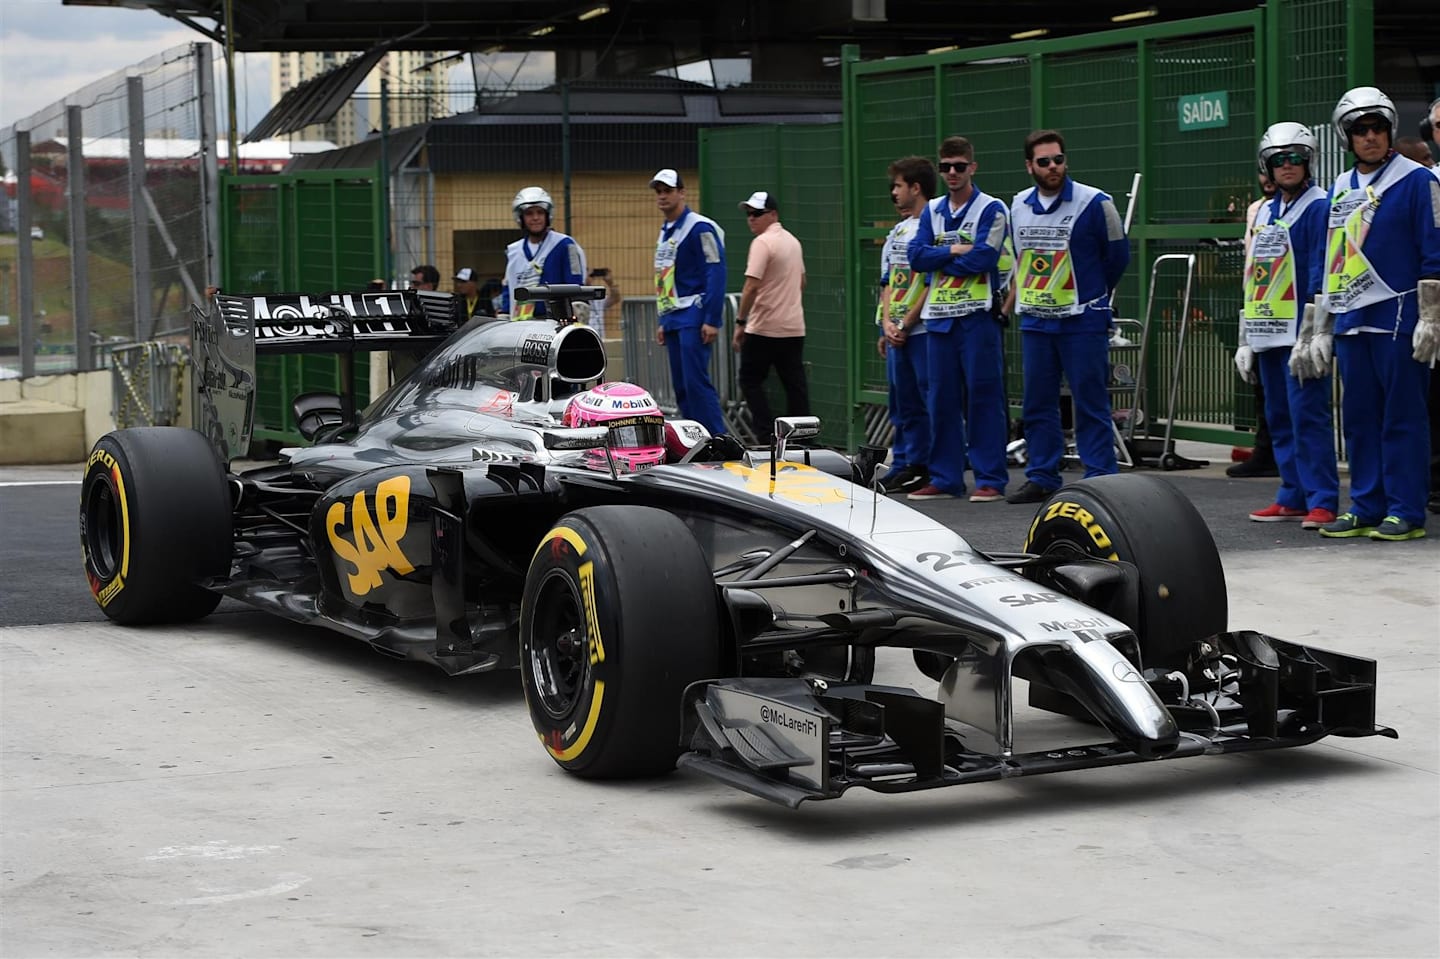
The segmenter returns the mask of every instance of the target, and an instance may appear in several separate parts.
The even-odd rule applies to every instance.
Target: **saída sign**
[[[1178,100],[1177,114],[1179,130],[1188,131],[1229,126],[1228,92],[1223,90],[1182,96]]]

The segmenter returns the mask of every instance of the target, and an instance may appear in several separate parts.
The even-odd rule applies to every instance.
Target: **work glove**
[[[1309,363],[1315,379],[1329,374],[1333,360],[1333,339],[1334,320],[1323,298],[1317,297],[1314,318],[1314,330],[1309,349]]]
[[[1249,345],[1241,345],[1236,351],[1234,358],[1236,368],[1243,381],[1250,384],[1258,383],[1258,378],[1256,370],[1255,353]]]
[[[1434,366],[1440,355],[1440,279],[1421,279],[1418,284],[1418,322],[1412,335],[1413,359],[1428,366]]]
[[[1293,347],[1288,365],[1291,375],[1298,381],[1303,382],[1307,379],[1319,378],[1319,374],[1313,371],[1309,357],[1314,330],[1316,306],[1312,303],[1304,305],[1302,321],[1297,336],[1297,340]]]

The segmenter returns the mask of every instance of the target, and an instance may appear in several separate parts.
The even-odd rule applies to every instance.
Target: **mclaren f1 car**
[[[1327,736],[1396,735],[1375,723],[1375,662],[1230,627],[1221,561],[1203,519],[1167,481],[1137,473],[1086,480],[1064,487],[1039,506],[1019,553],[976,550],[960,533],[877,491],[875,449],[852,456],[802,444],[819,432],[814,418],[777,418],[769,447],[756,450],[646,409],[593,426],[566,414],[605,374],[603,344],[591,328],[574,323],[571,305],[604,291],[558,286],[528,292],[551,300],[553,321],[460,321],[448,294],[218,295],[195,318],[196,428],[125,429],[104,436],[93,449],[82,485],[80,526],[86,572],[104,614],[124,624],[201,618],[227,596],[293,621],[322,625],[392,656],[426,660],[457,676],[518,666],[539,743],[564,770],[588,778],[659,775],[680,765],[781,804],[837,797],[853,786],[895,792],[1116,764],[1305,745]],[[412,372],[361,412],[333,394],[296,397],[296,422],[312,445],[285,451],[280,463],[236,473],[228,465],[249,438],[256,353],[368,349],[429,352]],[[1023,679],[1031,705],[1083,719],[1097,729],[1093,742],[1025,752],[1016,737],[1016,691]],[[905,649],[938,689],[934,696],[873,682],[877,647]],[[653,466],[617,454],[640,442],[666,449]]]

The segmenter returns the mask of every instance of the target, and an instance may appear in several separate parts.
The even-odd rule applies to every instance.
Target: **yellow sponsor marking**
[[[119,592],[123,590],[125,583],[122,575],[116,575],[118,576],[96,594],[96,599],[99,605],[103,608],[107,606]]]
[[[781,498],[792,502],[812,505],[817,504],[846,502],[847,497],[834,477],[810,466],[796,463],[786,463],[779,466],[773,484],[770,478],[769,463],[756,467],[749,467],[737,462],[727,462],[722,465],[725,470],[742,478],[747,492]]]
[[[87,460],[87,469],[98,462],[103,463],[109,471],[114,484],[119,502],[122,538],[122,551],[120,571],[115,581],[95,595],[103,608],[123,588],[123,581],[128,574],[128,566],[130,555],[130,538],[128,512],[128,503],[122,474],[116,459],[104,449],[96,448]]]
[[[121,582],[128,577],[128,569],[131,550],[131,542],[128,512],[128,500],[122,475],[117,463],[111,469],[120,504],[122,537],[123,544],[120,573],[117,582]],[[118,593],[118,588],[113,592]]]
[[[553,745],[545,733],[537,734],[547,750],[556,760],[567,761],[576,758],[586,749],[593,735],[600,716],[605,687],[604,681],[596,679],[589,712],[579,735],[569,747],[559,748]]]
[[[532,557],[532,561],[544,549],[548,547],[553,539],[558,538],[563,540],[574,548],[578,556],[584,556],[587,550],[585,542],[575,530],[563,526],[558,526],[551,529],[542,540]]]
[[[1092,513],[1075,503],[1067,501],[1057,501],[1050,504],[1043,514],[1038,513],[1027,535],[1024,549],[1028,551],[1040,524],[1058,518],[1068,518],[1080,525],[1090,537],[1098,549],[1110,552],[1104,557],[1113,561],[1119,561],[1118,553],[1114,552],[1112,540]]]
[[[589,652],[589,661],[592,666],[605,661],[605,652],[598,619],[595,596],[594,567],[593,561],[585,561],[579,568],[580,585],[587,626],[587,644]]]
[[[379,483],[374,491],[376,515],[372,517],[365,490],[356,493],[348,507],[353,541],[341,533],[346,520],[347,503],[335,502],[327,512],[326,525],[329,541],[337,554],[356,568],[348,577],[352,593],[361,597],[382,584],[381,570],[392,569],[401,576],[415,569],[399,545],[408,527],[410,480],[408,476],[397,476]]]

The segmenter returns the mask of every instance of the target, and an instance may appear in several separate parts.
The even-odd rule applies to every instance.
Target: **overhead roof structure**
[[[313,123],[329,121],[384,55],[384,48],[378,47],[353,58],[341,66],[308,79],[287,92],[280,100],[245,137],[245,143],[258,142],[270,137],[296,132]]]
[[[706,59],[747,58],[754,82],[834,79],[841,45],[858,44],[865,59],[970,48],[1032,38],[1049,39],[1256,8],[1263,0],[1088,0],[1076,4],[1045,0],[727,0],[245,0],[61,0],[65,5],[123,7],[172,18],[223,45],[228,6],[236,52],[422,50],[480,52],[555,51],[557,80],[644,76]],[[1372,0],[1377,48],[1390,45],[1385,61],[1423,79],[1440,76],[1440,55],[1434,54],[1437,31],[1433,3],[1416,0]],[[348,95],[362,75],[358,66],[328,75],[302,95],[294,90],[251,136],[293,128],[299,119],[322,117],[331,103]]]
[[[635,59],[638,51],[652,51],[677,58],[746,56],[762,45],[829,47],[836,51],[844,43],[862,43],[866,57],[921,53],[938,46],[968,47],[1009,41],[1016,32],[1044,29],[1051,38],[1149,22],[1189,18],[1256,7],[1258,0],[1090,0],[1079,4],[1051,0],[745,0],[437,0],[232,0],[235,49],[240,52],[331,50],[362,50],[403,37],[397,48],[421,50],[490,49],[607,52],[622,59]],[[177,20],[222,43],[225,0],[62,0],[67,4],[147,9]]]

